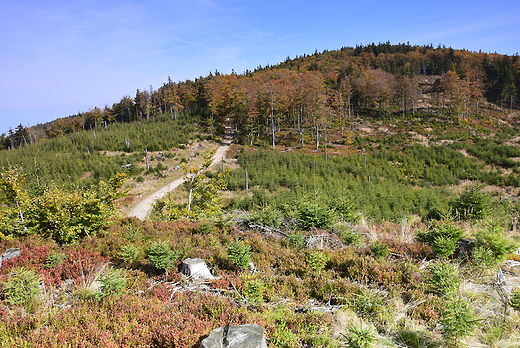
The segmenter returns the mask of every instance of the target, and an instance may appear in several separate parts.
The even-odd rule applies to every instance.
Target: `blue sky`
[[[216,70],[229,74],[233,68],[238,74],[261,65],[278,63],[288,57],[349,46],[381,42],[443,45],[477,51],[515,54],[520,51],[520,0],[422,1],[355,0],[351,1],[267,0],[262,1],[236,0],[165,1],[73,0],[0,0],[0,134],[21,123],[25,126],[42,123],[119,101],[123,95],[135,95],[136,89],[158,88],[170,77],[175,81],[193,80]]]

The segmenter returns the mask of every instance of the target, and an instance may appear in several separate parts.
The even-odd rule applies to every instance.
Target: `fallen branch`
[[[236,288],[234,284],[229,278],[230,277],[226,277],[226,278],[230,283],[235,291],[239,296],[245,303],[249,304],[248,300],[241,295]]]
[[[263,226],[261,225],[251,224],[250,223],[249,228],[258,228],[263,229],[267,231],[272,233],[275,232],[287,238],[288,238],[287,234],[283,232],[282,231],[275,228]]]

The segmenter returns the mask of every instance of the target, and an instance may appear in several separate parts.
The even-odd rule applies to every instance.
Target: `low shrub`
[[[345,340],[348,347],[357,348],[368,348],[372,347],[376,341],[376,333],[373,328],[368,326],[364,327],[358,327],[354,325],[349,324],[346,329],[346,334],[341,333],[341,335]]]
[[[304,247],[305,235],[302,234],[297,232],[290,232],[286,234],[289,240],[290,244],[298,249],[300,249]]]
[[[205,220],[201,221],[200,221],[195,231],[195,232],[199,234],[206,235],[211,233],[215,231],[215,227],[212,222]]]
[[[178,257],[177,253],[171,250],[171,249],[167,242],[153,242],[150,247],[148,251],[148,257],[150,261],[155,268],[159,270],[164,270],[168,271],[172,268],[175,261]]]
[[[56,266],[64,261],[66,257],[67,256],[63,253],[57,252],[59,253],[51,253],[47,255],[45,262],[43,266],[45,268],[55,268]]]
[[[125,289],[126,281],[127,280],[122,271],[118,269],[109,269],[107,272],[102,274],[98,279],[101,284],[99,291],[95,294],[96,300],[102,300],[107,297],[116,297],[122,295]]]
[[[314,201],[303,200],[299,205],[298,209],[297,214],[298,221],[301,226],[303,230],[309,230],[312,228],[324,228],[328,227],[333,224],[334,218],[334,212],[325,205],[318,202]]]
[[[359,245],[360,241],[360,237],[359,234],[354,231],[349,224],[342,222],[340,222],[334,226],[334,230],[337,235],[347,244]]]
[[[244,293],[246,298],[250,304],[255,306],[262,303],[263,302],[263,298],[264,286],[263,282],[259,280],[250,280],[246,282],[246,285]]]
[[[337,198],[332,201],[331,206],[331,207],[340,218],[348,222],[353,221],[356,219],[355,210],[354,204],[347,198],[341,197],[342,198]]]
[[[442,326],[442,331],[448,342],[456,346],[460,340],[468,335],[476,328],[477,320],[470,308],[468,302],[457,296],[447,300],[441,310],[440,315],[439,322]]]
[[[126,245],[121,248],[121,251],[119,255],[120,259],[124,262],[131,265],[135,263],[139,258],[140,254],[140,250],[136,246],[129,244],[131,245]]]
[[[520,288],[514,288],[511,293],[510,304],[512,308],[518,311],[520,311]]]
[[[22,306],[27,312],[34,312],[40,304],[41,300],[40,298],[42,294],[42,281],[38,275],[33,271],[22,268],[12,270],[10,278],[3,284],[4,288],[5,302],[9,305],[15,305]]]
[[[256,212],[251,215],[250,223],[257,224],[265,226],[274,227],[278,227],[282,224],[283,214],[281,211],[270,205],[268,205],[263,207],[263,209]]]
[[[455,251],[457,247],[455,239],[441,235],[436,236],[432,244],[433,250],[436,256],[443,258],[447,258],[452,255]]]
[[[371,251],[377,259],[384,259],[389,253],[389,247],[386,243],[382,242],[377,242],[370,245],[370,249]]]
[[[453,254],[456,249],[456,242],[462,238],[463,232],[461,228],[449,221],[443,221],[435,223],[433,229],[426,231],[419,231],[417,234],[418,241],[426,244],[432,247],[435,255],[438,256],[447,257]]]
[[[477,240],[477,244],[476,249],[472,256],[473,263],[489,268],[501,264],[507,257],[507,255],[515,251],[518,246],[515,242],[506,236],[504,232],[504,228],[494,221],[488,220],[485,225],[479,227],[474,234],[474,235]]]
[[[307,255],[307,262],[312,270],[320,272],[320,271],[324,269],[326,265],[329,260],[329,256],[323,252],[318,250],[319,251],[314,251]]]
[[[485,217],[488,213],[490,208],[490,196],[482,191],[483,185],[477,184],[472,184],[466,186],[456,199],[451,204],[452,208],[455,210],[458,217],[464,220],[481,219]]]
[[[383,310],[385,302],[385,298],[384,294],[379,291],[371,289],[365,289],[361,288],[358,292],[354,294],[353,307],[357,314],[363,317],[367,317],[376,316],[379,312]]]
[[[448,297],[454,295],[458,288],[460,279],[456,268],[448,262],[436,262],[432,263],[428,266],[428,270],[431,276],[426,280],[428,287],[427,291],[441,297]]]
[[[251,246],[240,241],[236,240],[227,246],[227,251],[228,259],[233,263],[236,268],[246,269],[251,261]]]

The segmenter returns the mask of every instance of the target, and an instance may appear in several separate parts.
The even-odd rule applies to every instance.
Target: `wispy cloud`
[[[286,57],[311,53],[316,49],[333,49],[348,45],[384,41],[457,45],[461,48],[481,48],[486,51],[516,52],[520,36],[520,5],[517,0],[474,0],[470,6],[443,0],[435,4],[419,3],[397,5],[383,0],[332,1],[290,0],[241,1],[231,0],[152,0],[144,2],[121,0],[73,0],[0,0],[0,115],[1,125],[8,128],[13,117],[31,118],[39,114],[42,121],[64,116],[93,106],[116,102],[124,94],[134,95],[136,88],[159,87],[169,75],[175,80],[192,79],[218,69],[223,72],[240,71],[268,63],[275,64]]]

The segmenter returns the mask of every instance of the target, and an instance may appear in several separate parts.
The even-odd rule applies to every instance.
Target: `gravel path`
[[[127,216],[132,217],[136,217],[142,220],[144,220],[152,209],[152,205],[156,200],[161,198],[165,196],[168,192],[173,190],[183,183],[185,181],[183,177],[175,180],[162,187],[158,190],[146,197],[142,200],[134,207],[128,212]],[[221,162],[229,148],[232,139],[232,135],[227,132],[225,137],[221,146],[217,150],[213,158],[212,166],[214,166],[218,163]]]

